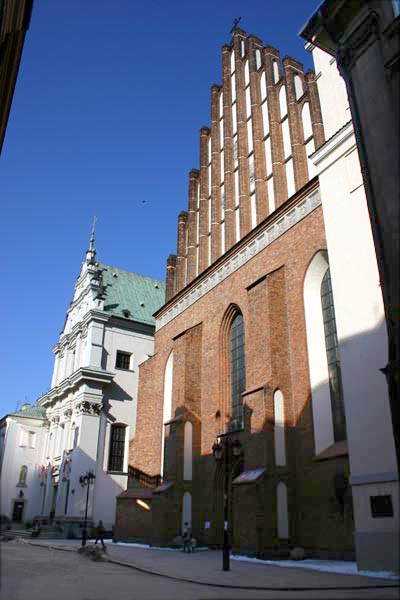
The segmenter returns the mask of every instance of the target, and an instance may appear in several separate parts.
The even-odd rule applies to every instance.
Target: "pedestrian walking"
[[[187,552],[185,551],[187,550],[189,554],[191,551],[191,531],[187,522],[185,522],[184,525],[182,533],[183,535],[183,552]]]
[[[103,525],[102,520],[100,520],[97,526],[96,531],[95,546],[99,540],[101,541],[103,550],[105,551],[106,549],[105,542],[104,544],[104,539],[105,529]]]

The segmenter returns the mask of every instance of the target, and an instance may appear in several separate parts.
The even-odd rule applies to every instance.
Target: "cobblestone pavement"
[[[236,598],[282,598],[326,599],[330,598],[355,599],[373,598],[392,599],[400,597],[398,583],[367,577],[326,573],[293,568],[286,568],[243,562],[231,561],[231,570],[227,572],[222,571],[221,552],[205,551],[192,554],[154,549],[123,547],[112,544],[107,545],[108,561],[93,562],[88,558],[77,553],[80,542],[65,540],[48,540],[31,542],[8,542],[1,547],[1,600],[49,600],[54,598],[58,600],[146,600]],[[120,563],[136,567],[128,568]]]

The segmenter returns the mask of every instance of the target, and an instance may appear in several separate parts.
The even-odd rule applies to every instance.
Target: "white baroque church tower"
[[[51,517],[68,533],[79,535],[86,509],[87,489],[79,480],[90,471],[95,477],[89,487],[88,520],[95,523],[101,519],[108,530],[115,524],[116,496],[127,487],[129,441],[135,434],[139,364],[152,355],[155,324],[152,314],[164,304],[165,289],[164,282],[96,262],[93,231],[89,249],[77,280],[60,339],[53,349],[55,359],[51,389],[38,399],[34,407],[25,404],[22,411],[5,416],[0,422],[1,446],[0,458],[2,491],[1,513],[18,522],[30,521],[38,517],[45,522]]]

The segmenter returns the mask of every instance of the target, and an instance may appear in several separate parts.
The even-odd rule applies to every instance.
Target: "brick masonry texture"
[[[320,460],[315,455],[303,295],[304,276],[315,253],[326,249],[322,207],[318,207],[155,332],[155,355],[140,366],[136,435],[130,444],[129,465],[149,475],[159,475],[164,468],[164,480],[174,484],[163,493],[154,493],[149,500],[152,510],[135,521],[138,506],[119,499],[116,530],[118,537],[144,538],[155,543],[170,543],[181,527],[184,492],[190,492],[192,499],[192,526],[195,537],[206,544],[221,546],[223,527],[223,471],[212,455],[217,437],[227,431],[231,411],[229,331],[232,321],[240,311],[244,320],[246,385],[243,393],[244,429],[233,434],[242,444],[243,455],[233,466],[232,475],[263,467],[266,473],[253,484],[232,485],[230,516],[233,549],[261,556],[285,556],[290,546],[301,545],[320,556],[351,557],[353,550],[353,518],[349,491],[339,498],[335,478],[348,472],[347,455]],[[200,166],[189,173],[188,211],[179,214],[177,254],[168,257],[166,305],[155,316],[160,317],[177,299],[196,286],[203,274],[219,267],[239,245],[247,243],[256,225],[258,233],[268,228],[282,210],[288,210],[318,187],[317,179],[309,180],[305,142],[313,138],[316,149],[325,141],[314,72],[303,73],[302,63],[286,56],[281,67],[279,51],[236,28],[231,45],[222,47],[222,85],[211,86],[211,127],[200,128]],[[278,389],[283,393],[286,466],[276,466],[274,394]],[[277,483],[285,483],[288,497],[289,540],[278,537]],[[171,351],[173,355],[172,418],[166,426],[163,422],[165,371]],[[189,481],[183,480],[185,422],[193,425],[192,452],[193,478]],[[265,151],[267,134],[270,139],[275,212],[271,213]],[[296,193],[289,199],[285,160],[292,160]],[[305,141],[301,110],[308,101],[312,131]],[[291,155],[284,156],[283,123],[287,120],[290,133]],[[285,86],[287,115],[281,115],[279,92]],[[263,96],[261,82],[264,73],[269,112],[262,111]],[[240,235],[237,240],[235,211],[239,209]],[[300,78],[303,94],[296,93],[295,75]],[[160,466],[164,428],[164,466]],[[253,151],[249,145],[248,128],[252,131]],[[254,176],[251,180],[250,161],[254,161]],[[269,135],[263,121],[267,113]],[[250,96],[251,109],[246,105]]]
[[[257,483],[234,487],[232,508],[233,544],[235,549],[265,556],[282,553],[289,542],[277,538],[276,486],[280,480],[286,483],[288,491],[290,543],[303,545],[314,552],[328,552],[329,556],[343,556],[352,551],[352,517],[350,508],[341,515],[335,496],[333,481],[335,474],[345,468],[346,458],[336,458],[322,462],[315,461],[304,313],[303,284],[306,270],[315,253],[326,248],[321,206],[311,213],[157,332],[155,342],[155,354],[140,367],[136,438],[131,443],[130,464],[152,476],[160,473],[165,368],[170,352],[174,357],[172,399],[172,416],[178,420],[165,427],[165,473],[167,480],[175,482],[173,500],[153,508],[154,524],[161,518],[157,511],[170,509],[174,527],[162,532],[154,530],[150,539],[167,542],[179,530],[183,491],[191,491],[192,497],[193,532],[200,540],[217,545],[221,543],[221,491],[212,449],[218,435],[226,431],[229,413],[230,378],[227,334],[231,320],[239,309],[244,319],[246,353],[246,389],[243,395],[245,411],[245,430],[237,435],[244,447],[243,470],[265,467],[267,475]],[[274,392],[280,388],[284,398],[287,467],[276,466],[274,454]],[[193,481],[183,482],[184,423],[187,419],[193,423]],[[211,530],[204,530],[204,520],[211,520]],[[141,530],[138,526],[137,536],[141,537]]]
[[[325,141],[315,75],[311,70],[304,75],[302,63],[286,56],[281,69],[279,51],[269,46],[262,47],[261,39],[251,35],[247,37],[243,30],[235,29],[231,46],[222,47],[222,86],[214,84],[211,88],[211,128],[203,126],[200,131],[200,168],[191,170],[189,176],[188,213],[179,214],[176,265],[172,265],[170,257],[167,262],[167,301],[223,254],[222,233],[224,228],[225,251],[237,241],[236,235],[235,198],[239,198],[240,239],[252,229],[253,219],[258,224],[270,213],[267,182],[265,139],[270,138],[275,207],[281,205],[288,197],[288,186],[286,176],[286,162],[292,158],[296,192],[309,181],[305,143],[313,139],[316,149]],[[266,81],[268,112],[268,135],[263,124],[261,78],[264,73]],[[302,110],[305,103],[309,104],[311,118],[312,136],[305,139],[302,120]],[[285,157],[282,128],[285,121],[289,123],[291,153]],[[279,94],[283,85],[286,93],[287,115],[281,113]],[[295,92],[294,75],[300,78],[303,92],[300,96]],[[251,183],[250,160],[254,160],[254,184]],[[251,131],[253,148],[249,147],[248,125]],[[231,56],[234,52],[234,81],[232,75]],[[279,79],[274,76],[274,61],[278,67]],[[233,125],[233,111],[236,116],[236,132]],[[253,210],[250,197],[253,192],[255,197]],[[233,149],[237,139],[237,159]],[[221,170],[222,152],[223,148],[223,164]]]

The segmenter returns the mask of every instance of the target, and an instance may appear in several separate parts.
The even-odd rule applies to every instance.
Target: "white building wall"
[[[148,327],[128,322],[124,325],[118,325],[113,321],[97,319],[88,320],[86,335],[78,343],[78,359],[75,345],[75,361],[70,360],[70,372],[66,373],[67,378],[77,367],[88,366],[114,373],[114,380],[108,384],[83,379],[75,388],[68,387],[59,372],[53,378],[57,383],[55,399],[45,401],[51,423],[48,429],[43,428],[43,440],[38,449],[37,467],[50,464],[60,470],[55,481],[49,472],[46,486],[36,489],[35,496],[36,502],[33,516],[41,514],[48,515],[54,504],[54,483],[58,484],[55,505],[55,517],[84,517],[87,490],[79,484],[79,477],[91,470],[97,477],[90,488],[88,512],[88,518],[98,522],[101,518],[106,528],[111,528],[115,522],[116,496],[127,488],[129,444],[135,433],[139,365],[153,353],[154,343],[152,334]],[[125,447],[123,471],[119,473],[108,473],[109,448],[111,425],[116,423],[125,425]],[[117,350],[131,354],[130,370],[116,368]],[[100,414],[86,414],[81,407],[82,402],[93,403],[107,411]],[[69,482],[63,478],[62,467],[67,451],[70,462]],[[10,468],[15,472],[15,463]]]
[[[146,360],[153,353],[154,345],[153,336],[147,333],[125,328],[107,324],[105,329],[104,340],[104,352],[102,366],[106,370],[116,373],[113,382],[104,389],[104,402],[108,409],[107,416],[102,422],[99,432],[98,461],[102,466],[102,471],[97,468],[95,504],[95,521],[102,519],[104,524],[110,526],[115,522],[116,504],[116,496],[126,489],[128,481],[128,466],[129,442],[135,435],[139,365]],[[126,424],[125,437],[125,457],[123,474],[107,473],[108,468],[110,433],[112,423]],[[117,351],[131,353],[130,371],[115,368]]]
[[[351,119],[351,115],[348,101],[346,88],[343,80],[339,74],[335,59],[330,55],[317,48],[313,49],[313,58],[314,62],[321,108],[323,115],[323,119],[325,139],[328,140],[347,122]]]
[[[313,156],[313,162],[318,170],[332,283],[341,364],[355,523],[356,554],[359,565],[364,568],[399,568],[399,498],[398,475],[386,376],[379,370],[387,365],[387,336],[383,302],[372,234],[352,123],[344,127],[350,118],[344,83],[329,55],[315,48],[313,52],[317,72],[321,71],[318,83],[323,119],[327,141]],[[373,495],[391,495],[394,517],[373,518],[370,500]]]
[[[38,507],[37,497],[35,493],[36,489],[36,483],[39,466],[39,456],[41,447],[44,441],[44,428],[39,425],[34,425],[28,420],[22,424],[9,416],[7,419],[8,423],[6,435],[1,475],[1,513],[12,519],[14,504],[15,501],[24,501],[24,505],[23,521],[31,520],[35,514]],[[23,446],[20,443],[22,430],[35,432],[35,447]],[[19,486],[19,479],[21,468],[24,464],[27,468],[26,486]],[[19,497],[20,492],[23,492],[23,497]]]
[[[26,464],[28,468],[27,487],[23,489],[27,507],[23,519],[41,515],[49,516],[54,507],[55,517],[84,518],[87,488],[81,486],[79,479],[89,471],[95,474],[94,483],[90,486],[88,518],[97,522],[101,519],[107,529],[111,529],[115,521],[117,495],[126,489],[128,481],[128,462],[130,441],[135,435],[139,365],[154,353],[154,327],[128,320],[123,321],[103,311],[104,300],[98,298],[93,263],[93,252],[89,251],[75,286],[74,297],[67,314],[65,325],[59,341],[53,348],[55,358],[51,389],[37,402],[46,409],[48,427],[43,421],[35,449],[20,449],[17,440],[19,424],[12,423],[3,442],[1,513],[12,516],[12,499],[16,495],[15,486],[18,481],[20,466]],[[124,463],[120,473],[108,472],[111,428],[113,424],[125,425]],[[131,354],[129,369],[116,368],[117,351]]]
[[[104,351],[106,359],[103,363],[103,368],[116,374],[113,381],[105,392],[104,397],[110,406],[109,413],[111,418],[118,422],[124,423],[130,427],[131,438],[135,436],[137,397],[139,370],[139,365],[146,360],[153,354],[154,346],[154,337],[148,333],[108,325],[105,332]],[[122,370],[115,367],[117,350],[131,354],[130,371]]]

